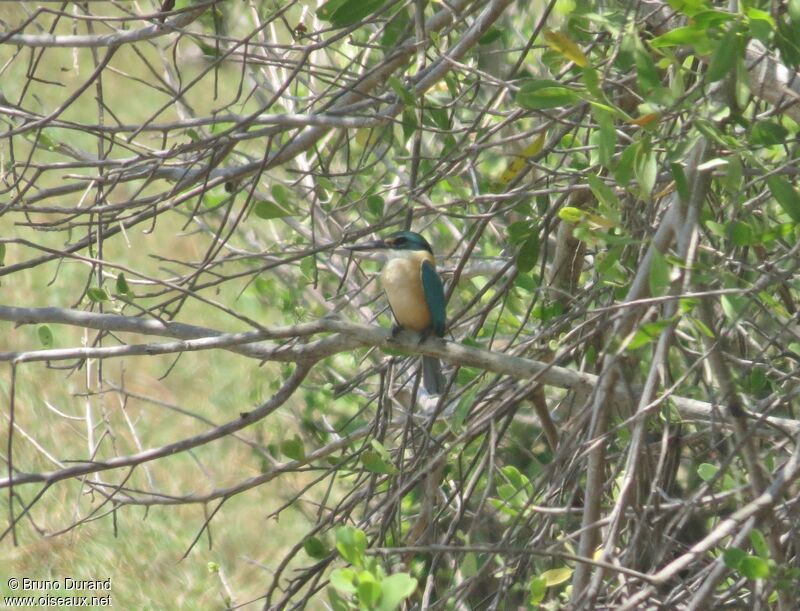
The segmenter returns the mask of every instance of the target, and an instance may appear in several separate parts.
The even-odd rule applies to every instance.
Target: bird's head
[[[411,253],[423,251],[428,253],[433,254],[431,246],[420,234],[410,231],[399,231],[389,235],[385,239],[363,242],[354,245],[348,248],[356,252],[363,251],[384,252],[389,258],[398,257],[402,257]]]

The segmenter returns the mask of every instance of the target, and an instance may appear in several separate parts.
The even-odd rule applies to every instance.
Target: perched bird
[[[397,324],[394,330],[409,329],[420,333],[425,337],[432,332],[439,337],[444,337],[446,320],[443,282],[436,271],[432,247],[420,234],[409,231],[399,231],[382,240],[365,242],[349,247],[353,251],[373,251],[386,253],[387,261],[381,273],[381,282]],[[443,392],[444,381],[439,360],[434,357],[422,356],[423,386],[430,396]]]

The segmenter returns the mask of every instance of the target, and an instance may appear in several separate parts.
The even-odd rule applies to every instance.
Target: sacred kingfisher
[[[431,246],[420,234],[409,231],[398,231],[383,240],[365,242],[349,247],[353,251],[376,251],[385,253],[388,259],[381,273],[381,282],[397,324],[393,330],[409,329],[421,333],[424,338],[432,332],[439,337],[444,337],[446,320],[443,283],[435,268],[435,262]],[[443,391],[444,381],[439,360],[434,357],[422,356],[423,386],[429,395],[438,395]]]

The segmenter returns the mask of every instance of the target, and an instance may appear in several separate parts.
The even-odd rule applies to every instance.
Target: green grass
[[[211,522],[211,545],[205,534],[185,559],[181,559],[205,521],[204,506],[121,507],[114,515],[104,515],[111,506],[100,509],[100,517],[59,535],[79,518],[85,518],[102,502],[102,496],[74,479],[53,485],[17,528],[19,547],[12,547],[10,535],[2,544],[8,575],[45,579],[101,579],[112,577],[115,606],[126,608],[177,608],[222,608],[219,576],[207,569],[209,561],[222,567],[238,602],[261,595],[278,560],[309,528],[305,516],[291,508],[280,515],[280,523],[266,517],[301,487],[300,477],[288,476],[242,494],[228,501]],[[126,389],[167,402],[174,402],[218,423],[233,419],[254,405],[249,395],[262,394],[267,370],[241,357],[213,353],[185,355],[166,381],[157,378],[170,365],[164,357],[130,359],[105,362],[104,374],[119,383],[124,372]],[[57,458],[86,457],[86,423],[59,417],[43,404],[48,401],[61,412],[79,418],[85,414],[87,399],[81,396],[83,371],[68,376],[39,364],[26,364],[19,367],[16,406],[17,425]],[[237,440],[222,439],[207,446],[139,466],[125,486],[171,494],[201,493],[233,484],[260,473],[264,459]],[[88,399],[95,424],[95,440],[111,430],[101,441],[97,458],[135,453],[138,449],[131,427],[143,448],[154,448],[208,429],[205,424],[145,401],[130,398],[124,410],[117,395],[110,393]],[[241,434],[247,438],[279,443],[294,419],[285,413],[278,413]],[[19,433],[15,434],[14,464],[25,471],[51,470],[56,468]],[[127,473],[126,469],[99,473],[98,480],[119,485]],[[27,503],[40,488],[39,484],[16,487],[15,492]],[[9,516],[6,494],[0,503],[0,516]],[[4,396],[8,394],[8,375],[0,383]],[[205,509],[210,512],[217,504],[213,502]],[[18,336],[26,334],[26,329],[14,332]],[[14,347],[27,343],[14,341]]]

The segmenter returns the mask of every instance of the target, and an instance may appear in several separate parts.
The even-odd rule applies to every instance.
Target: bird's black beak
[[[386,249],[389,247],[384,240],[374,240],[372,241],[367,241],[358,243],[351,246],[345,247],[349,250],[354,251],[366,251]]]

